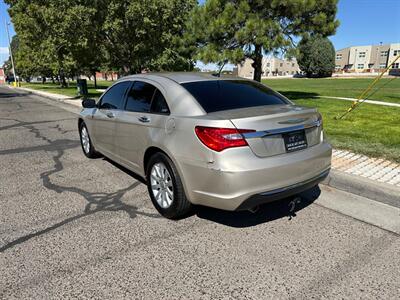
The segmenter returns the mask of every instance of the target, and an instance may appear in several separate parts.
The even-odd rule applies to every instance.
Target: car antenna
[[[227,60],[224,60],[219,69],[218,73],[213,73],[212,75],[216,77],[221,77],[221,74],[222,70],[226,64],[227,62]]]

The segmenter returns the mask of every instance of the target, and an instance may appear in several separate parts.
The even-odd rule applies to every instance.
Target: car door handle
[[[114,118],[115,117],[114,113],[110,112],[107,112],[106,115],[108,118]]]
[[[150,120],[147,116],[142,116],[138,118],[139,121],[143,123],[147,123],[151,121]]]

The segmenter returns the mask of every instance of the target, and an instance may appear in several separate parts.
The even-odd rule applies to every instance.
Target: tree
[[[295,47],[294,37],[315,34],[326,36],[333,34],[339,23],[335,18],[337,7],[337,0],[255,0],[251,1],[239,0],[209,0],[195,8],[188,22],[185,36],[188,46],[194,45],[197,58],[206,63],[215,62],[222,64],[226,61],[234,63],[242,63],[247,57],[253,60],[254,80],[261,81],[262,69],[262,60],[263,54],[276,52],[278,50],[285,52]]]
[[[88,64],[88,57],[87,50],[94,46],[91,42],[93,19],[96,13],[96,9],[91,5],[85,5],[96,3],[96,1],[68,0],[70,1],[56,0],[5,0],[10,6],[9,12],[13,22],[21,44],[23,44],[21,57],[27,57],[40,66],[45,66],[60,77],[62,86],[66,85],[65,77],[74,75],[78,73],[78,67]]]
[[[104,20],[103,29],[105,40],[106,56],[110,67],[118,69],[122,74],[139,73],[144,69],[150,69],[154,71],[161,70],[166,70],[187,69],[193,66],[190,57],[183,47],[181,47],[180,40],[183,34],[185,23],[191,10],[196,4],[196,0],[155,0],[139,1],[111,0],[107,7],[107,14]]]
[[[307,38],[303,38],[299,44],[298,49],[298,53],[297,58],[300,69],[306,73],[307,77],[330,77],[335,67],[335,50],[333,45],[328,38],[326,38],[319,36],[312,36]]]
[[[9,12],[22,45],[20,59],[26,59],[24,67],[31,72],[29,61],[41,67],[45,66],[60,77],[62,85],[66,85],[65,76],[71,77],[82,74],[93,76],[96,72],[104,69],[117,71],[121,74],[139,73],[144,69],[156,70],[187,70],[193,68],[194,63],[191,59],[191,53],[182,42],[182,37],[184,30],[184,25],[192,8],[197,4],[196,0],[68,0],[5,0],[10,6]]]

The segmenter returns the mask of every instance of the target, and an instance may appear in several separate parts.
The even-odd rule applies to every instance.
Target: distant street
[[[316,189],[305,194],[296,214],[290,218],[287,200],[264,206],[256,214],[227,212],[207,208],[198,208],[192,216],[179,221],[170,221],[159,216],[150,201],[146,187],[135,175],[105,159],[89,160],[83,155],[78,138],[76,108],[63,104],[48,104],[52,100],[41,101],[37,96],[21,95],[6,87],[0,87],[0,299],[91,298],[116,299],[120,298],[139,299],[324,299],[398,299],[400,292],[400,236],[313,203],[316,198],[345,200],[347,194],[334,190]]]

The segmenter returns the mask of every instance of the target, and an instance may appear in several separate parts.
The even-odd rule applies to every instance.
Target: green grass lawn
[[[349,102],[337,100],[320,98],[316,99],[301,99],[293,101],[299,105],[311,107],[317,107],[323,116],[324,120],[324,129],[328,139],[335,148],[348,150],[374,157],[382,157],[400,163],[400,108],[381,106],[370,104],[361,104],[358,108],[341,120],[335,120],[334,117],[340,113],[344,112],[349,106]]]
[[[350,107],[352,102],[325,98],[315,98],[315,96],[331,96],[355,98],[374,80],[369,78],[349,79],[342,79],[330,78],[328,79],[267,79],[262,81],[267,85],[280,92],[299,105],[318,108],[324,118],[324,126],[327,137],[335,148],[348,150],[374,157],[383,157],[393,161],[400,162],[400,108],[375,105],[363,103],[351,113],[341,120],[335,120],[334,117],[343,113]],[[395,79],[383,78],[378,86],[382,87],[373,94],[370,99],[391,102],[400,103],[400,78]]]
[[[78,96],[77,92],[76,81],[72,81],[68,83],[68,88],[62,88],[58,85],[60,84],[48,82],[44,84],[38,83],[29,83],[23,82],[22,87],[45,91],[51,93],[61,94],[72,97],[76,97]],[[105,89],[114,82],[108,81],[98,81],[97,86],[98,84],[97,89],[94,89],[94,81],[87,81],[88,85],[88,91],[89,95],[88,96],[93,98],[97,98],[103,93],[96,90],[101,89]]]
[[[368,85],[372,79],[332,79],[269,79],[262,81],[272,88],[279,91],[299,105],[311,107],[317,107],[324,117],[324,126],[327,137],[335,148],[345,149],[375,157],[382,157],[400,163],[400,108],[375,105],[363,103],[343,120],[334,120],[334,117],[343,112],[350,106],[352,102],[323,98],[314,98],[318,95],[327,96],[357,97]],[[384,78],[380,84],[383,88],[375,93],[371,99],[400,103],[400,78],[392,80]],[[22,86],[75,97],[77,95],[76,84],[71,82],[69,87],[61,89],[57,84],[46,83],[45,85],[39,84],[24,84]],[[95,90],[92,82],[88,80],[89,96],[95,98],[102,94]],[[98,89],[105,89],[113,82],[98,82]]]
[[[339,78],[313,79],[300,78],[296,79],[264,79],[263,83],[276,90],[284,94],[292,100],[310,98],[317,96],[332,96],[353,98],[357,98],[368,86],[373,80],[373,78],[355,78],[357,79]],[[368,99],[389,102],[400,103],[400,78],[382,78],[372,91]]]

